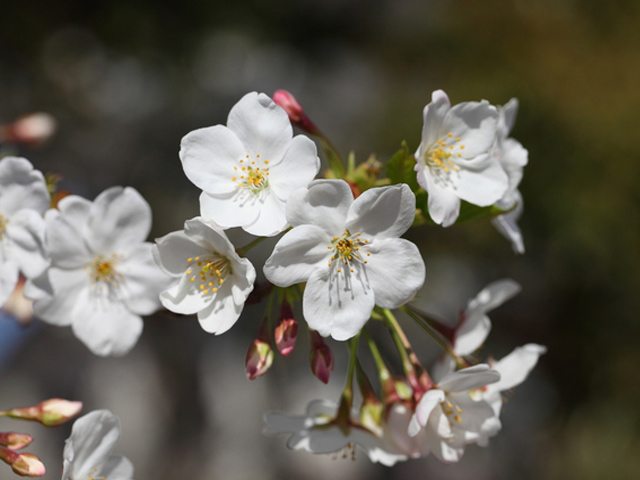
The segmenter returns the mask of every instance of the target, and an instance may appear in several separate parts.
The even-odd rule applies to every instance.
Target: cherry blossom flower
[[[111,455],[112,450],[120,436],[120,420],[108,410],[96,410],[78,419],[73,425],[71,435],[66,441],[63,454],[64,459],[63,464],[62,480],[85,480],[89,479],[112,480],[129,480],[133,477],[134,467],[126,457],[118,455]]]
[[[409,241],[398,238],[411,226],[415,212],[415,198],[409,187],[403,184],[370,189],[354,200],[348,184],[341,180],[318,180],[307,189],[300,189],[292,194],[287,205],[287,220],[294,228],[281,238],[264,267],[266,278],[277,286],[284,287],[307,281],[303,298],[303,314],[309,326],[324,336],[331,336],[337,340],[345,340],[354,336],[368,320],[375,305],[385,308],[396,308],[410,300],[424,283],[425,267],[417,247]]]
[[[509,102],[502,107],[498,107],[499,117],[496,142],[493,148],[493,154],[500,162],[508,177],[508,188],[504,195],[496,204],[500,208],[510,211],[491,220],[501,234],[511,241],[514,251],[521,254],[525,252],[522,235],[518,226],[517,221],[523,212],[523,203],[521,195],[517,188],[523,176],[523,168],[528,164],[528,151],[517,141],[508,136],[514,125],[518,107],[518,102],[516,98],[512,98]]]
[[[417,435],[425,428],[428,436],[426,443],[431,446],[431,451],[437,458],[445,463],[457,462],[463,454],[465,444],[474,442],[485,435],[491,435],[493,432],[483,430],[486,421],[494,416],[493,408],[483,398],[473,399],[470,392],[500,380],[500,374],[484,363],[448,374],[433,388],[425,393],[419,402],[409,423],[408,433],[411,437]]]
[[[8,300],[19,280],[20,272],[30,279],[41,274],[48,265],[44,244],[44,234],[45,226],[42,216],[49,206],[50,198],[42,172],[36,171],[27,159],[15,157],[5,157],[0,162],[0,307]]]
[[[507,189],[508,183],[507,176],[497,158],[489,153],[495,141],[498,118],[498,111],[486,101],[461,103],[452,107],[446,94],[441,89],[433,92],[431,102],[424,109],[424,121],[421,142],[415,154],[417,178],[419,184],[429,194],[428,203],[429,213],[433,221],[446,227],[454,223],[460,213],[460,199],[479,206],[489,206],[501,199]]]
[[[356,448],[361,448],[373,463],[377,462],[387,466],[392,466],[397,462],[407,458],[404,454],[396,452],[394,447],[363,426],[353,422],[346,431],[334,422],[338,407],[336,403],[326,400],[314,400],[308,404],[306,416],[291,416],[276,412],[269,412],[264,416],[265,426],[264,433],[269,436],[284,433],[290,434],[287,443],[287,447],[293,450],[303,450],[316,454],[327,454],[341,452],[346,456],[354,457]]]
[[[160,299],[164,307],[173,312],[187,315],[196,314],[202,328],[209,333],[222,334],[231,328],[240,316],[246,299],[252,290],[256,275],[254,268],[248,259],[239,257],[225,233],[215,224],[200,217],[185,221],[184,230],[171,233],[156,240],[153,253],[157,263],[174,278],[174,284],[160,294]]]
[[[100,356],[125,354],[134,346],[142,331],[143,323],[140,315],[149,315],[159,307],[158,293],[165,288],[169,279],[154,262],[151,252],[152,244],[144,241],[151,227],[151,210],[147,203],[137,191],[131,188],[113,187],[103,192],[92,202],[74,195],[63,198],[59,203],[58,210],[49,210],[45,216],[46,228],[46,243],[51,259],[51,265],[41,276],[27,283],[24,294],[34,301],[34,313],[45,322],[60,326],[71,326],[74,333],[94,353]]]
[[[320,164],[315,144],[304,135],[293,136],[293,130],[286,112],[266,95],[253,92],[244,96],[231,110],[228,117],[227,126],[219,125],[192,131],[182,139],[180,155],[186,177],[204,192],[200,196],[201,216],[212,220],[224,229],[239,226],[249,233],[259,236],[273,236],[284,230],[287,226],[285,207],[287,199],[294,190],[309,185],[319,170]]]

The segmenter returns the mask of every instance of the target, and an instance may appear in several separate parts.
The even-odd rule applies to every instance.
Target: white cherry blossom
[[[151,208],[137,191],[131,188],[113,187],[103,192],[92,202],[74,195],[61,199],[57,209],[50,210],[45,214],[46,230],[46,244],[52,263],[41,276],[27,283],[24,295],[34,300],[34,313],[45,322],[60,326],[71,326],[74,333],[94,353],[101,356],[126,354],[135,344],[144,327],[140,316],[152,314],[160,305],[158,295],[168,284],[169,279],[156,264],[151,253],[152,243],[144,242],[151,227]]]
[[[494,416],[493,409],[483,398],[472,398],[473,391],[499,381],[501,375],[484,363],[448,374],[421,398],[409,423],[408,432],[409,436],[417,436],[424,428],[430,438],[426,441],[431,447],[431,452],[443,462],[452,463],[460,459],[464,451],[465,444],[475,442],[484,435],[489,435],[493,433],[482,429],[486,421]]]
[[[502,107],[498,107],[499,117],[496,142],[493,148],[493,154],[500,162],[508,177],[508,188],[504,195],[496,204],[499,208],[510,211],[491,220],[501,234],[511,241],[514,251],[520,254],[524,253],[524,242],[517,221],[523,212],[523,200],[518,188],[523,175],[523,168],[528,164],[528,151],[516,140],[509,138],[509,134],[513,127],[518,108],[518,102],[516,98],[512,98],[509,102]]]
[[[44,221],[42,216],[49,207],[50,199],[45,180],[41,172],[35,170],[27,159],[16,157],[5,157],[0,162],[0,307],[8,300],[17,284],[20,272],[29,279],[42,273],[48,264],[44,243]]]
[[[364,451],[371,461],[380,463],[386,466],[391,466],[399,461],[406,460],[407,457],[363,426],[354,424],[350,426],[347,434],[333,421],[338,409],[337,403],[326,400],[314,400],[308,404],[306,416],[291,416],[276,412],[269,412],[264,416],[265,426],[263,433],[270,436],[285,433],[290,435],[287,441],[287,447],[293,450],[302,450],[316,454],[325,454],[343,452],[348,455],[355,455],[355,449],[359,448]]]
[[[224,229],[239,226],[249,233],[259,236],[274,236],[288,227],[285,215],[286,200],[293,191],[310,183],[319,171],[320,164],[315,144],[304,135],[293,136],[293,130],[286,112],[266,95],[253,92],[244,96],[230,111],[226,126],[218,125],[193,131],[182,138],[180,156],[186,176],[203,192],[200,198],[201,216],[212,220]]]
[[[71,435],[66,441],[63,454],[64,459],[63,464],[62,480],[130,480],[133,476],[134,468],[132,464],[126,457],[118,455],[110,455],[120,436],[120,420],[108,410],[96,410],[76,420],[73,425]]]
[[[354,336],[368,320],[375,305],[385,308],[396,308],[409,301],[423,284],[425,273],[424,264],[416,245],[399,237],[411,226],[415,212],[415,198],[409,187],[403,184],[367,190],[355,200],[347,183],[341,180],[318,180],[307,189],[300,189],[292,194],[287,205],[287,221],[294,227],[277,243],[271,256],[265,263],[264,272],[268,280],[281,288],[307,281],[303,298],[303,314],[310,327],[324,336],[331,336],[337,340],[345,340]]]
[[[234,248],[223,231],[212,222],[197,217],[185,222],[184,230],[171,233],[156,240],[153,253],[157,263],[175,279],[173,285],[161,293],[160,299],[164,307],[173,312],[183,314],[196,314],[203,329],[209,333],[220,334],[225,332],[234,325],[241,313],[246,299],[252,290],[256,275],[255,269],[248,259],[239,257]]]
[[[490,154],[491,147],[495,144],[498,115],[497,110],[486,101],[478,102],[464,102],[451,107],[449,99],[441,89],[433,92],[431,102],[425,108],[423,113],[424,119],[421,142],[415,154],[417,178],[419,184],[429,194],[428,203],[429,213],[433,221],[446,227],[452,225],[459,215],[460,199],[479,206],[489,206],[501,199],[507,190],[508,183],[507,176],[497,158]]]

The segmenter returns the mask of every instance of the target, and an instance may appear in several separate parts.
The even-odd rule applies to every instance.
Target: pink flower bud
[[[32,477],[43,476],[46,472],[44,465],[37,456],[29,453],[23,453],[19,454],[0,446],[0,459],[11,466],[14,472],[19,475]]]
[[[334,358],[330,348],[325,343],[321,335],[314,330],[310,330],[310,341],[311,345],[310,358],[311,369],[314,375],[321,381],[326,384],[328,383],[331,372],[334,367]]]
[[[30,435],[12,432],[0,432],[0,445],[6,446],[9,450],[18,450],[23,448],[30,444],[34,440]]]
[[[295,124],[299,123],[305,114],[302,107],[294,96],[289,92],[285,90],[276,90],[273,95],[273,101],[285,110],[289,117],[291,122]]]
[[[42,143],[49,139],[55,133],[56,127],[56,121],[54,117],[47,113],[38,112],[26,115],[15,120],[12,124],[7,127],[6,132],[7,141],[20,144],[33,145]]]
[[[302,107],[294,96],[290,93],[284,90],[277,90],[273,95],[273,102],[283,108],[289,117],[291,123],[297,126],[308,133],[313,134],[318,134],[319,132],[317,128],[307,116]]]
[[[82,408],[82,402],[76,401],[70,401],[56,398],[44,401],[33,407],[25,407],[12,409],[5,413],[7,416],[27,420],[37,421],[46,426],[52,427],[60,425],[66,422],[78,414]]]
[[[298,326],[293,316],[293,313],[290,305],[285,299],[281,306],[279,320],[274,333],[275,342],[278,349],[283,356],[289,355],[293,350],[295,346],[297,336]]]
[[[274,353],[269,343],[268,342],[258,338],[250,346],[246,356],[245,365],[246,376],[250,381],[265,374],[271,366],[274,358]]]

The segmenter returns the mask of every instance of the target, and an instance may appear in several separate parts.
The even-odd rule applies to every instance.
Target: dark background
[[[339,364],[328,388],[309,375],[304,334],[292,359],[277,358],[272,372],[251,384],[243,375],[244,354],[258,327],[263,306],[249,307],[234,329],[221,337],[208,336],[193,319],[159,314],[147,320],[141,342],[122,359],[97,359],[66,330],[38,323],[27,330],[4,334],[16,348],[2,352],[0,406],[11,407],[58,396],[85,401],[85,411],[108,407],[123,420],[123,435],[117,449],[135,462],[137,479],[357,478],[594,479],[639,479],[640,417],[639,331],[640,243],[639,193],[640,5],[632,0],[448,1],[373,0],[277,1],[43,1],[4,1],[0,34],[0,124],[32,111],[48,111],[58,120],[58,133],[47,145],[32,149],[4,146],[2,153],[26,155],[39,170],[62,173],[61,187],[90,198],[114,184],[135,186],[151,204],[154,212],[153,238],[181,228],[185,219],[198,215],[198,190],[184,177],[177,154],[181,137],[192,129],[225,122],[229,108],[246,92],[285,88],[294,93],[317,124],[344,154],[353,149],[360,162],[374,152],[385,162],[404,139],[413,150],[419,143],[423,109],[434,89],[444,88],[454,103],[484,98],[497,105],[518,96],[521,108],[513,134],[530,152],[521,188],[526,208],[521,222],[527,253],[519,257],[489,223],[444,228],[423,226],[407,234],[423,250],[428,278],[420,303],[453,319],[457,310],[488,282],[508,276],[522,284],[523,292],[491,315],[495,328],[484,351],[499,358],[518,345],[534,341],[550,348],[528,382],[516,390],[504,410],[504,430],[484,449],[471,445],[459,465],[445,468],[433,458],[409,461],[393,469],[371,464],[359,453],[355,462],[286,451],[283,439],[261,437],[261,413],[272,408],[301,414],[308,400],[319,397],[336,399],[343,384],[344,346],[332,343]],[[37,439],[30,449],[47,463],[49,480],[58,478],[63,444],[70,426],[51,430],[6,420],[1,430],[29,430]],[[273,243],[266,243],[250,255],[258,270]],[[432,360],[437,352],[425,343],[423,361]]]

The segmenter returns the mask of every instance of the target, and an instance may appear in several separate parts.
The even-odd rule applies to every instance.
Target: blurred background
[[[523,285],[523,292],[491,314],[494,327],[484,352],[499,358],[525,342],[541,343],[549,349],[525,384],[516,389],[503,410],[504,430],[485,448],[470,446],[459,464],[446,468],[434,458],[408,461],[391,469],[371,464],[360,452],[354,461],[287,451],[284,438],[262,437],[262,413],[273,409],[302,414],[308,401],[317,398],[337,399],[344,383],[345,347],[331,342],[338,363],[328,388],[310,375],[304,334],[291,358],[277,357],[269,374],[251,383],[244,376],[244,355],[257,330],[264,306],[249,306],[232,331],[218,338],[204,333],[194,319],[161,314],[148,318],[139,344],[125,358],[95,358],[69,331],[37,322],[21,328],[12,320],[0,319],[0,407],[30,405],[54,396],[84,401],[86,411],[108,407],[122,419],[123,433],[116,450],[134,461],[137,479],[383,479],[640,479],[640,370],[640,294],[640,194],[636,183],[640,178],[640,88],[640,3],[633,0],[500,0],[489,2],[430,0],[297,0],[220,2],[215,0],[93,2],[20,0],[4,2],[0,43],[0,124],[30,112],[45,111],[56,117],[58,130],[48,143],[31,148],[4,145],[1,153],[25,156],[40,170],[64,175],[60,187],[91,199],[110,185],[133,185],[150,202],[155,216],[151,239],[182,228],[184,220],[198,215],[198,190],[185,178],[177,155],[181,137],[195,128],[224,123],[230,107],[248,91],[290,90],[343,154],[353,150],[361,162],[374,152],[385,162],[405,139],[413,151],[419,143],[423,109],[434,89],[446,89],[453,103],[484,98],[497,105],[517,96],[521,107],[512,135],[530,151],[521,188],[526,208],[520,221],[527,253],[519,257],[488,222],[443,228],[423,225],[406,236],[420,245],[428,269],[420,301],[423,306],[453,321],[457,311],[488,282],[509,276]],[[37,440],[28,450],[39,455],[48,467],[47,479],[59,479],[64,441],[71,425],[51,429],[4,419],[0,429],[30,432]],[[258,269],[274,244],[267,241],[249,255]],[[439,352],[425,341],[420,358],[428,364]],[[405,322],[411,335],[422,335]]]

